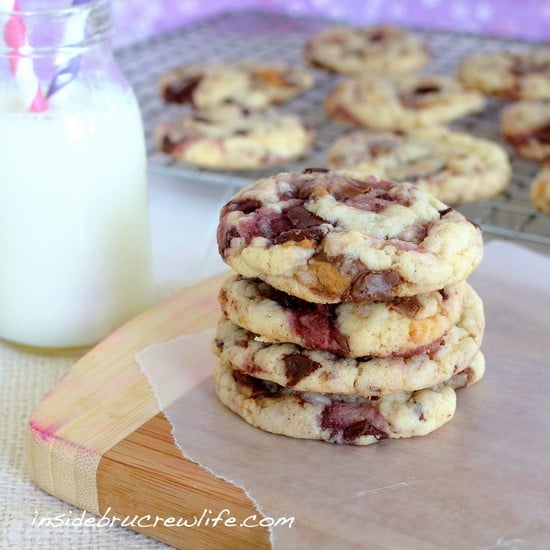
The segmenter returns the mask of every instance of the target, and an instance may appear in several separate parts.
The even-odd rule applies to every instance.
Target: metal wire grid
[[[157,83],[160,75],[175,66],[188,62],[219,60],[263,60],[300,64],[303,44],[310,34],[330,24],[327,20],[308,18],[296,18],[259,12],[235,12],[204,20],[168,34],[158,36],[118,51],[117,58],[136,93],[144,118],[150,170],[187,180],[209,184],[239,187],[274,172],[274,168],[240,173],[201,170],[175,161],[155,149],[152,139],[154,129],[159,122],[182,116],[189,108],[164,104],[157,94]],[[537,164],[518,157],[502,140],[499,128],[499,116],[503,104],[496,100],[489,100],[487,108],[483,113],[466,117],[454,123],[450,127],[500,142],[509,152],[513,169],[512,183],[505,193],[491,200],[474,202],[458,207],[463,213],[481,225],[485,232],[504,237],[519,239],[550,246],[550,216],[532,209],[529,194],[530,183],[538,168]],[[314,148],[304,159],[276,168],[275,171],[300,170],[308,166],[324,166],[326,151],[333,140],[351,128],[325,116],[322,103],[338,80],[338,76],[314,69],[315,83],[313,89],[279,108],[284,111],[297,113],[316,130],[318,136]],[[508,50],[520,51],[530,45],[522,42],[417,29],[417,33],[425,39],[433,55],[433,60],[424,72],[454,75],[460,62],[464,57],[480,52]]]

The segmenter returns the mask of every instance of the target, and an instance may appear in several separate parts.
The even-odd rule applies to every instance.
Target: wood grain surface
[[[215,325],[219,312],[216,296],[221,282],[228,274],[222,274],[183,291],[121,327],[77,362],[35,408],[29,421],[29,461],[34,481],[52,495],[98,515],[117,516],[123,518],[148,515],[191,519],[195,516],[200,517],[203,510],[230,508],[237,520],[258,513],[244,492],[185,459],[174,444],[169,423],[159,411],[157,400],[147,380],[134,360],[135,353],[150,343],[161,343],[183,334],[199,331]],[[205,544],[233,548],[269,548],[269,535],[266,528],[249,529],[238,527],[211,526],[187,527],[165,526],[159,522],[156,527],[144,527],[134,524],[130,528],[179,548],[204,548]]]
[[[102,457],[97,474],[100,513],[110,517],[126,518],[156,516],[164,519],[168,518],[185,519],[192,525],[197,518],[197,524],[190,528],[165,525],[161,521],[154,527],[147,526],[154,522],[154,517],[145,522],[145,526],[133,525],[134,530],[162,541],[178,548],[195,549],[211,548],[246,549],[261,549],[270,547],[268,530],[264,528],[249,529],[225,526],[222,522],[214,527],[205,520],[209,515],[203,516],[204,511],[228,509],[239,523],[245,518],[259,513],[242,490],[220,479],[214,477],[201,467],[183,458],[180,451],[175,447],[171,433],[171,426],[163,414],[159,413],[115,446]]]

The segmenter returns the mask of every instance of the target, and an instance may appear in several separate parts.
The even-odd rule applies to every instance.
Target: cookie
[[[367,76],[347,79],[338,84],[326,100],[324,106],[327,114],[345,123],[376,130],[394,130],[433,126],[448,122],[471,113],[481,111],[485,105],[484,95],[474,90],[468,90],[452,78],[436,75],[403,75],[393,79],[385,76]]]
[[[242,189],[222,208],[217,233],[219,251],[224,261],[245,277],[258,277],[277,289],[310,302],[325,303],[388,299],[425,293],[465,280],[482,260],[482,239],[480,229],[461,214],[409,183],[396,183],[371,176],[360,180],[320,168],[311,168],[299,173],[283,173],[260,180]]]
[[[531,185],[530,194],[534,207],[543,212],[550,214],[550,166],[544,166],[536,175]]]
[[[218,325],[213,351],[220,359],[234,370],[299,391],[346,394],[369,396],[422,389],[441,383],[467,367],[480,346],[484,329],[484,318],[482,301],[469,285],[463,312],[457,324],[449,329],[441,338],[419,349],[413,354],[406,356],[344,358],[327,352],[307,349],[290,343],[270,343],[257,338],[255,334],[223,318]]]
[[[327,166],[359,177],[371,174],[390,180],[411,182],[424,191],[433,195],[445,203],[456,204],[493,197],[503,191],[510,183],[511,169],[507,155],[503,148],[495,142],[442,128],[428,128],[405,132],[374,132],[358,131],[339,137],[328,150]]]
[[[425,65],[429,59],[429,54],[423,41],[417,36],[405,30],[389,26],[358,27],[340,26],[335,26],[323,30],[310,37],[306,43],[303,52],[304,58],[313,66],[334,72],[345,74],[358,74],[366,72],[382,72],[398,73],[417,70]]]
[[[265,431],[297,438],[321,440],[341,444],[366,445],[388,438],[405,438],[426,435],[448,422],[454,415],[456,404],[455,390],[447,385],[411,392],[403,392],[372,398],[308,392],[299,392],[234,371],[220,360],[215,369],[214,376],[216,393],[223,404],[250,424]]]
[[[550,102],[518,102],[504,108],[501,115],[501,130],[504,137],[518,153],[526,158],[541,162],[550,162]]]
[[[304,155],[313,143],[315,135],[296,115],[280,114],[271,110],[252,110],[234,105],[225,105],[203,111],[193,113],[179,120],[161,123],[156,129],[154,138],[157,147],[177,160],[202,168],[211,169],[244,170],[263,168],[289,162]]]
[[[466,290],[466,283],[460,283],[441,290],[406,298],[398,298],[383,302],[355,302],[336,304],[314,304],[289,295],[275,289],[259,279],[247,279],[237,275],[227,279],[220,290],[219,299],[223,314],[234,323],[258,335],[267,342],[293,343],[306,348],[330,352],[336,355],[348,357],[375,356],[380,357],[410,355],[437,340],[457,322],[462,312]]]
[[[313,82],[311,74],[304,69],[292,66],[255,62],[236,62],[234,63],[214,63],[192,64],[176,68],[162,75],[159,84],[159,94],[167,103],[190,104],[200,110],[228,103],[233,103],[251,108],[264,108],[270,105],[283,103],[312,88]]]
[[[525,52],[519,53],[500,52],[475,55],[464,60],[459,68],[458,77],[465,86],[478,90],[488,95],[510,100],[527,100],[550,99],[550,47],[537,47]]]

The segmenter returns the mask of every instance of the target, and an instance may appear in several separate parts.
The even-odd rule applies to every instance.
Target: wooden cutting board
[[[520,248],[503,245],[486,249],[486,260],[471,281],[485,301],[488,324],[483,346],[488,365],[484,381],[460,395],[456,418],[446,427],[430,436],[401,442],[391,441],[360,451],[317,444],[314,453],[333,458],[324,462],[330,470],[320,478],[298,474],[294,495],[306,494],[320,486],[331,492],[334,477],[359,468],[356,489],[349,500],[336,500],[338,510],[356,518],[356,531],[346,531],[346,525],[318,519],[319,498],[308,509],[297,507],[297,519],[305,529],[298,540],[302,545],[359,546],[370,539],[376,547],[547,547],[550,540],[550,438],[547,431],[550,420],[550,338],[548,277],[550,273],[548,259],[535,261]],[[100,516],[131,518],[155,514],[162,517],[199,517],[205,509],[220,510],[227,507],[238,520],[259,512],[244,492],[183,458],[172,440],[170,425],[160,410],[154,395],[134,359],[137,350],[215,325],[219,312],[216,296],[223,275],[186,290],[120,328],[78,362],[38,405],[30,418],[29,443],[31,467],[35,481],[48,493]],[[268,529],[201,525],[195,528],[133,525],[128,527],[179,548],[269,548]],[[299,448],[287,438],[267,442],[282,453]],[[278,492],[277,478],[271,481],[272,492]],[[340,473],[334,474],[335,459]],[[233,429],[241,430],[240,420]]]
[[[38,485],[50,494],[97,515],[133,519],[155,514],[163,518],[199,518],[205,509],[229,508],[238,520],[258,512],[243,491],[211,474],[183,457],[173,441],[170,424],[159,410],[157,400],[134,358],[136,352],[151,343],[168,341],[177,336],[214,326],[219,315],[217,293],[224,274],[187,289],[123,326],[78,361],[34,409],[29,422],[29,457],[33,478]],[[214,529],[207,525],[190,528],[159,525],[152,527],[142,521],[142,527],[136,522],[129,528],[179,548],[225,547],[230,548],[269,548],[269,534],[266,528],[249,529],[219,525]]]

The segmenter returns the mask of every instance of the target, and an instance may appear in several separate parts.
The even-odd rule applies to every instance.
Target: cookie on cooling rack
[[[323,30],[310,37],[306,43],[303,52],[304,58],[313,66],[335,72],[346,74],[359,74],[365,72],[383,72],[398,73],[417,70],[425,65],[430,58],[425,44],[419,37],[408,31],[394,27],[388,26],[357,27],[341,26],[335,26]]]
[[[325,110],[329,115],[346,123],[378,130],[393,130],[432,126],[448,122],[471,113],[481,111],[486,104],[483,95],[476,91],[466,89],[454,79],[439,75],[404,75],[394,78],[369,75],[345,80],[337,85],[325,102]]]
[[[158,148],[175,159],[205,169],[249,170],[267,167],[285,163],[297,159],[306,153],[314,141],[314,132],[303,123],[299,117],[270,110],[253,110],[235,105],[224,105],[215,108],[193,113],[179,120],[161,123],[156,129],[154,138]]]
[[[458,77],[465,86],[479,90],[485,94],[495,96],[503,99],[520,100],[534,100],[543,99],[550,100],[550,47],[538,47],[522,53],[512,53],[506,52],[481,54],[470,57],[463,61],[458,72]]]
[[[396,181],[408,181],[446,203],[455,204],[492,197],[503,191],[509,185],[511,170],[507,155],[503,148],[495,142],[442,128],[428,128],[403,132],[378,132],[356,131],[340,137],[330,147],[327,158],[328,166],[359,177],[374,173],[380,177]]]
[[[161,76],[159,84],[159,93],[167,103],[189,103],[198,109],[204,109],[227,103],[233,103],[252,108],[262,108],[274,104],[282,103],[311,88],[313,81],[311,74],[303,68],[285,65],[256,62],[246,62],[224,63],[213,63],[191,64],[173,69]]]
[[[546,165],[536,175],[531,185],[530,194],[533,205],[540,211],[550,214],[550,165]]]
[[[482,259],[482,239],[480,229],[461,214],[409,183],[397,183],[372,177],[357,179],[322,169],[305,169],[302,173],[283,173],[260,180],[240,190],[221,210],[217,234],[219,251],[224,261],[245,277],[258,277],[282,291],[311,302],[322,303],[390,299],[397,296],[409,296],[434,291],[466,279]]]
[[[299,392],[234,371],[226,364],[219,362],[214,371],[215,389],[220,400],[224,405],[253,426],[268,432],[296,438],[320,440],[340,444],[368,445],[387,438],[406,438],[425,435],[442,426],[454,416],[456,401],[455,390],[448,384],[412,392],[402,392],[373,398],[309,392]]]
[[[379,302],[368,302],[329,304],[314,304],[289,295],[275,289],[259,279],[248,279],[236,274],[225,281],[219,293],[220,306],[224,315],[237,325],[257,334],[263,341],[293,343],[306,348],[329,352],[340,356],[355,357],[368,356],[412,355],[437,340],[458,321],[463,309],[466,290],[466,283],[459,283],[431,293]]]
[[[503,135],[519,154],[529,159],[541,162],[550,162],[550,101],[537,101],[535,102],[517,102],[504,108],[501,117],[501,130]]]
[[[468,367],[480,346],[484,329],[484,318],[482,300],[468,285],[465,304],[459,320],[440,338],[412,354],[404,356],[372,357],[345,358],[328,352],[308,349],[289,343],[269,343],[223,317],[219,324],[213,349],[223,362],[235,370],[300,391],[347,394],[369,396],[422,389],[443,382],[456,373]],[[392,330],[392,326],[384,325],[381,330]]]

